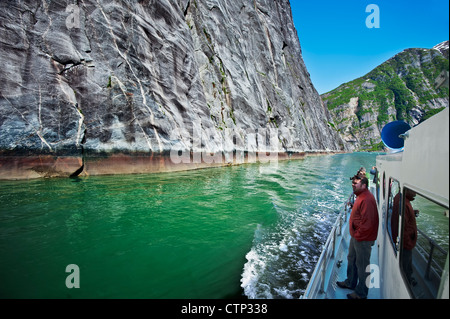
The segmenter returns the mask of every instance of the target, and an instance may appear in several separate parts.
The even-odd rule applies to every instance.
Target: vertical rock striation
[[[269,139],[273,142],[270,150],[283,153],[338,151],[344,148],[341,138],[330,127],[331,119],[312,83],[302,59],[300,46],[288,0],[165,0],[143,1],[133,0],[111,1],[98,0],[64,1],[19,1],[7,0],[0,3],[0,54],[3,64],[0,83],[0,178],[17,177],[64,176],[83,174],[129,173],[190,168],[196,153],[217,154],[240,151],[264,151]],[[184,152],[188,153],[189,160],[179,160]]]

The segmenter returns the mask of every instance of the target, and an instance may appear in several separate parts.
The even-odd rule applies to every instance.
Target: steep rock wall
[[[196,153],[219,154],[215,164],[234,162],[222,155],[228,152],[270,151],[284,153],[339,151],[345,148],[341,139],[330,127],[331,119],[312,84],[301,56],[301,51],[288,0],[196,0],[112,1],[94,0],[70,1],[7,1],[0,2],[0,52],[4,67],[0,77],[0,170],[4,179],[11,175],[28,177],[156,171],[182,168],[181,164],[193,164]]]

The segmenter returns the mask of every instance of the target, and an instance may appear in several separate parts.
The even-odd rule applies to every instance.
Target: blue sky
[[[365,75],[373,69],[396,54],[408,48],[431,48],[441,42],[449,40],[449,0],[318,0],[290,0],[294,21],[298,34],[306,67],[311,75],[312,82],[320,94],[328,92],[342,84]],[[368,28],[365,21],[374,11],[366,12],[366,7],[371,4],[376,4],[379,9],[379,28]]]

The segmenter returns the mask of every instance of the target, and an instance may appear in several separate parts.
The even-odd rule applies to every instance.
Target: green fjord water
[[[254,164],[184,172],[147,175],[104,176],[73,179],[46,179],[27,181],[0,181],[0,298],[233,298],[244,296],[251,298],[298,298],[303,292],[325,241],[343,203],[351,192],[350,178],[362,165],[369,169],[375,162],[375,154],[357,153],[314,157],[275,164]],[[76,273],[65,268],[73,263],[79,267],[79,288],[68,289],[65,281]]]

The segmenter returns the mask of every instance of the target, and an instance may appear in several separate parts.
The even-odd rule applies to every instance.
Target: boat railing
[[[325,291],[326,277],[329,261],[335,258],[336,251],[338,247],[336,244],[338,237],[342,235],[343,226],[345,225],[354,202],[353,193],[345,204],[331,230],[318,261],[312,274],[309,282],[304,294],[301,298],[306,299],[314,298],[319,294],[323,294]]]
[[[432,270],[437,271],[437,273],[442,274],[443,269],[436,260],[435,255],[435,247],[442,255],[446,256],[447,252],[437,243],[426,234],[426,233],[419,229],[417,229],[419,234],[425,239],[429,246],[429,250],[423,247],[423,246],[418,240],[417,248],[420,253],[426,261],[425,279],[430,280],[430,275]]]

